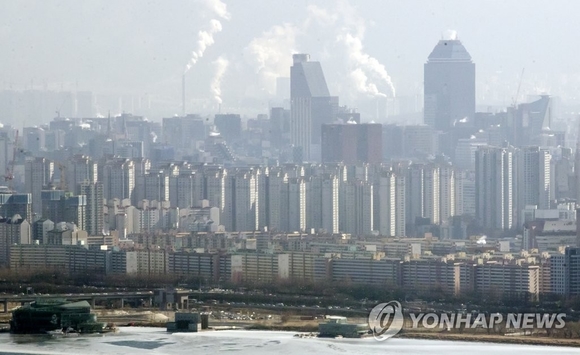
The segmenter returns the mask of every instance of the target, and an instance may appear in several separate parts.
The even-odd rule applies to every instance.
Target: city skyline
[[[556,32],[551,36],[539,36],[539,27],[523,22],[520,27],[512,29],[514,36],[527,32],[537,42],[533,47],[513,40],[485,22],[475,28],[472,7],[453,0],[424,6],[414,2],[399,4],[364,2],[355,6],[344,0],[338,3],[323,1],[310,5],[300,2],[290,8],[268,8],[272,15],[266,19],[257,18],[255,25],[242,28],[241,22],[255,9],[256,3],[226,4],[218,1],[194,2],[179,5],[169,2],[152,2],[145,6],[130,2],[120,5],[97,1],[91,4],[93,21],[79,23],[89,12],[65,1],[69,10],[50,2],[43,3],[39,14],[52,14],[54,18],[65,17],[70,10],[69,21],[48,21],[41,15],[34,15],[28,2],[13,3],[6,7],[0,37],[7,40],[8,56],[4,57],[3,89],[21,90],[27,88],[73,91],[92,91],[102,99],[96,112],[105,116],[110,109],[113,113],[146,111],[152,120],[181,112],[181,82],[184,66],[198,48],[198,31],[212,32],[214,43],[206,47],[186,74],[188,113],[216,113],[220,109],[247,113],[264,112],[276,97],[276,77],[289,77],[292,53],[310,53],[313,59],[325,63],[331,95],[341,96],[343,104],[370,112],[368,99],[380,94],[405,98],[419,103],[404,103],[405,111],[420,110],[422,98],[414,98],[422,92],[422,65],[433,44],[441,38],[454,36],[448,29],[457,30],[459,39],[470,48],[473,59],[478,65],[476,94],[479,108],[509,105],[517,95],[520,102],[529,95],[547,93],[559,96],[568,105],[575,102],[577,74],[569,55],[556,55],[562,48],[549,38],[567,39],[567,32]],[[562,1],[539,16],[531,5],[517,10],[540,22],[553,17],[562,17],[563,23],[572,11],[561,11],[576,4]],[[129,12],[138,32],[130,33],[123,29],[113,38],[99,26],[111,26]],[[482,9],[482,17],[494,15],[495,21],[505,21],[516,5],[495,3]],[[28,14],[37,27],[46,29],[41,39],[17,21]],[[399,11],[418,14],[404,17],[419,30],[400,33],[404,26],[398,16]],[[59,35],[74,25],[79,33],[52,47]],[[51,48],[62,48],[76,55],[56,59]],[[152,33],[166,17],[174,26]],[[377,17],[380,12],[369,10],[375,7],[388,9],[383,15],[388,21]],[[31,63],[38,51],[42,51],[45,59]],[[210,27],[212,19],[219,20],[221,29]],[[112,50],[126,55],[118,57],[107,55]],[[63,102],[57,104],[46,113],[52,114]],[[83,50],[74,51],[72,47],[82,45]],[[250,83],[240,88],[239,82]],[[30,43],[26,50],[21,43]],[[453,7],[453,15],[446,13]]]

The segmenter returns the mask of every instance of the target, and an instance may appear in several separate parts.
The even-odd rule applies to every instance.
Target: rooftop
[[[459,40],[440,40],[431,53],[428,58],[428,62],[471,62],[472,58],[465,48]]]

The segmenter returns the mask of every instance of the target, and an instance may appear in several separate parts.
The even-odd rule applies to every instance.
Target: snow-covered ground
[[[29,354],[104,354],[108,355],[119,354],[127,355],[168,354],[229,354],[250,355],[266,354],[270,355],[339,354],[381,355],[388,354],[422,355],[429,354],[440,354],[451,355],[455,354],[486,355],[491,353],[495,355],[509,354],[525,352],[526,355],[577,354],[579,349],[536,346],[472,343],[403,339],[390,339],[381,343],[372,338],[360,339],[333,339],[295,338],[293,332],[247,331],[242,330],[222,331],[210,331],[199,333],[182,333],[170,334],[159,328],[126,327],[120,329],[120,333],[95,336],[83,336],[72,338],[51,339],[43,336],[16,336],[8,334],[0,334],[0,354],[24,353]]]

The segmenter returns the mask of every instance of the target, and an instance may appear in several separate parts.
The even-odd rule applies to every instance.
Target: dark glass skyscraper
[[[335,120],[338,109],[338,98],[330,95],[320,63],[309,61],[309,54],[294,54],[291,71],[291,141],[295,149],[295,160],[319,160],[320,148],[321,126],[325,123],[331,123]]]
[[[424,66],[424,122],[438,130],[447,131],[457,122],[465,119],[469,120],[473,119],[475,112],[475,65],[466,49],[459,40],[441,40],[434,48]]]

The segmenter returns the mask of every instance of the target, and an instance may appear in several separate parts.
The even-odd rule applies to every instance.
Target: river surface
[[[266,354],[270,355],[337,354],[348,354],[367,355],[382,354],[425,355],[429,354],[462,355],[512,355],[519,352],[528,355],[574,354],[578,355],[580,350],[576,348],[460,342],[402,339],[390,339],[381,343],[372,338],[360,339],[336,339],[294,338],[294,332],[248,331],[241,330],[221,331],[211,331],[200,333],[191,333],[169,334],[158,328],[134,328],[121,328],[120,332],[115,334],[61,338],[52,338],[45,336],[31,336],[0,334],[0,355],[15,354],[104,354],[108,355],[119,354],[136,354],[140,355],[157,354],[216,354],[249,355]]]

